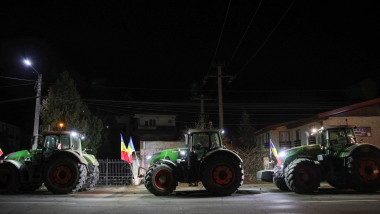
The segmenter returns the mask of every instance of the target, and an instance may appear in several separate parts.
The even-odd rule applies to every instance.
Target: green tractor
[[[244,172],[242,166],[242,159],[233,151],[225,149],[222,143],[220,130],[189,130],[185,137],[187,147],[183,148],[169,149],[152,155],[149,167],[145,176],[145,187],[153,194],[157,196],[168,195],[174,191],[179,182],[192,184],[196,184],[201,181],[208,192],[218,195],[229,195],[235,193],[242,184],[244,177]]]
[[[324,127],[312,133],[316,138],[316,144],[297,147],[282,151],[278,155],[281,163],[274,167],[274,170],[262,170],[257,173],[258,180],[273,182],[280,190],[287,191],[291,191],[302,194],[307,194],[316,191],[320,185],[320,181],[326,181],[332,186],[339,189],[350,188],[360,192],[375,192],[380,189],[380,149],[370,144],[359,144],[356,139],[353,128],[349,126],[332,126],[328,127]]]
[[[33,191],[37,189],[44,183],[48,190],[55,194],[65,194],[80,191],[84,191],[93,189],[99,178],[99,164],[95,157],[82,151],[81,142],[81,136],[75,132],[61,131],[55,131],[51,132],[45,132],[40,139],[39,148],[35,149],[18,151],[7,155],[0,163],[0,193],[15,193],[27,191]]]

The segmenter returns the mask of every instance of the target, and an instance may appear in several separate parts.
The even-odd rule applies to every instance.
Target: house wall
[[[15,151],[18,151],[20,149],[21,141],[21,131],[19,127],[4,122],[0,122],[0,147],[5,155]]]

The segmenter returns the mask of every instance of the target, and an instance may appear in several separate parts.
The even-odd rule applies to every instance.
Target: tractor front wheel
[[[48,190],[56,194],[65,194],[75,192],[79,190],[83,185],[85,181],[87,171],[85,165],[82,164],[70,157],[60,156],[51,160],[48,164],[45,171],[45,184]]]
[[[318,167],[313,160],[305,159],[306,158],[301,158],[295,160],[288,165],[285,171],[285,181],[287,185],[290,190],[300,194],[309,194],[317,190],[320,184],[321,177],[320,175],[320,171]]]
[[[171,194],[176,188],[178,184],[177,177],[174,173],[174,170],[168,165],[162,162],[154,164],[147,170],[147,172],[145,176],[145,186],[148,190],[148,191],[157,196],[162,196]]]
[[[210,157],[204,161],[202,165],[201,176],[202,183],[206,190],[211,193],[217,195],[230,195],[236,192],[243,182],[244,178],[244,173],[241,162],[237,160],[238,159],[228,154],[218,154]]]
[[[275,166],[273,174],[273,182],[280,190],[285,191],[290,191],[287,185],[286,186],[284,171],[281,166]]]
[[[20,180],[18,171],[15,167],[10,164],[6,163],[2,164],[0,164],[0,193],[16,193],[19,191],[20,185]]]
[[[86,181],[82,188],[81,187],[80,191],[88,191],[93,190],[99,179],[99,170],[98,166],[92,164],[87,168],[89,168],[89,172],[88,172]]]

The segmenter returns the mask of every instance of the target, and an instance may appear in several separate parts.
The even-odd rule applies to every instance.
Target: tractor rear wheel
[[[171,194],[176,188],[178,184],[177,177],[174,172],[173,168],[163,162],[153,164],[148,170],[145,176],[145,186],[148,190],[148,191],[157,196],[162,196]]]
[[[348,158],[348,165],[347,163],[348,168],[349,182],[352,188],[353,188],[357,191],[362,192],[375,192],[379,189],[380,185],[380,161],[379,154],[371,153],[360,153],[362,154],[355,155]]]
[[[2,163],[4,164],[0,164],[0,194],[5,193],[17,193],[19,190],[20,186],[20,182],[19,173],[17,169],[15,167],[8,163]]]
[[[286,184],[285,179],[284,171],[281,166],[277,166],[274,168],[273,177],[273,182],[280,190],[285,191],[290,191],[290,190]]]
[[[305,159],[306,158],[301,158],[295,160],[288,165],[285,171],[285,180],[287,185],[290,190],[300,194],[308,194],[316,191],[319,186],[320,182],[320,178],[321,178],[319,169],[317,165],[315,164],[313,160]]]
[[[203,185],[207,191],[213,194],[220,195],[230,195],[236,192],[243,182],[244,178],[244,171],[241,162],[236,158],[229,154],[221,154],[217,155],[214,155],[206,159],[203,163],[201,170],[201,180]]]
[[[52,159],[48,164],[45,171],[45,184],[48,190],[56,194],[65,194],[75,192],[79,190],[84,184],[87,172],[85,165],[82,164],[70,157],[63,156],[59,156]]]

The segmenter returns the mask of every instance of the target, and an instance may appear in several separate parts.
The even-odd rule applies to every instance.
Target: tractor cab
[[[349,126],[327,126],[322,128],[316,132],[316,140],[317,144],[321,145],[321,147],[325,152],[326,155],[336,155],[343,151],[346,148],[354,144],[356,144],[356,140],[354,132],[353,127]]]
[[[189,130],[189,131],[186,135],[186,143],[188,147],[190,154],[196,154],[197,158],[198,162],[199,161],[211,150],[223,148],[220,132],[217,130]]]
[[[43,133],[43,137],[42,148],[43,151],[45,156],[49,156],[58,150],[70,150],[80,155],[82,154],[81,139],[80,135],[79,134],[75,132],[63,131],[49,131],[51,132],[47,132]]]

